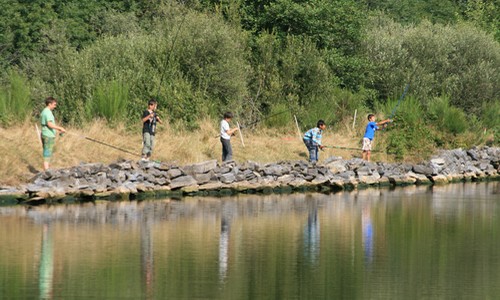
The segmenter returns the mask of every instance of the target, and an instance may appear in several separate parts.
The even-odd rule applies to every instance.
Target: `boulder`
[[[167,175],[169,179],[173,179],[179,177],[183,175],[183,172],[179,169],[170,169],[167,171]]]
[[[235,175],[232,173],[226,173],[221,175],[220,176],[220,181],[225,184],[229,184],[235,181],[236,179]]]
[[[433,169],[430,167],[423,165],[416,165],[414,166],[413,167],[413,172],[417,174],[421,174],[424,175],[429,176],[433,175]]]
[[[437,176],[432,176],[431,179],[434,184],[445,184],[449,182],[446,176],[442,175],[435,175]]]
[[[182,167],[182,171],[183,170],[185,174],[193,176],[195,174],[200,174],[207,173],[207,172],[215,170],[217,166],[217,160],[209,160],[211,161],[207,161],[189,165]]]
[[[175,189],[185,187],[185,186],[198,185],[197,181],[191,176],[190,175],[186,175],[184,176],[178,177],[172,180],[170,184],[171,189]]]

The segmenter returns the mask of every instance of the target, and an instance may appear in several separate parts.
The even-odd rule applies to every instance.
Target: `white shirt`
[[[224,139],[230,140],[230,135],[228,135],[226,131],[230,130],[230,127],[228,122],[224,119],[223,119],[220,124],[220,136]]]

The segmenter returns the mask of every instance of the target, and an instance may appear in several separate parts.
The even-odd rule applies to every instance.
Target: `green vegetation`
[[[397,115],[397,123],[387,130],[387,147],[401,159],[409,152],[425,155],[435,147],[466,146],[470,143],[498,143],[500,100],[500,7],[491,0],[458,1],[454,0],[397,1],[311,0],[217,0],[163,1],[128,0],[86,1],[33,1],[7,0],[0,11],[0,65],[4,71],[0,76],[0,120],[4,126],[12,125],[14,121],[36,115],[43,106],[43,99],[50,95],[60,99],[57,116],[64,123],[83,125],[95,118],[104,118],[110,123],[127,123],[137,118],[149,98],[159,99],[160,113],[174,124],[195,129],[199,120],[206,117],[217,119],[223,111],[233,110],[241,124],[249,124],[282,111],[289,112],[266,119],[265,126],[285,128],[296,114],[302,128],[312,127],[320,117],[339,130],[358,110],[359,116],[375,110],[382,117],[388,117],[405,85],[410,83],[410,90]],[[414,144],[422,145],[417,151]]]
[[[21,76],[18,72],[11,70],[7,75],[7,81],[4,85],[4,87],[0,89],[0,123],[6,124],[11,123],[15,123],[19,124],[28,118],[32,111],[31,104],[30,91],[25,78]]]

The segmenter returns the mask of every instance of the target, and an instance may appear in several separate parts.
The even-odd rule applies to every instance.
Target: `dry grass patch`
[[[96,121],[82,128],[66,128],[68,132],[64,137],[57,137],[51,168],[67,168],[82,163],[99,162],[107,164],[122,159],[139,160],[142,147],[142,132],[140,123],[129,126],[121,125],[110,127],[103,121]],[[218,137],[219,129],[218,121],[203,120],[199,129],[191,131],[179,126],[159,125],[153,159],[161,161],[174,162],[181,165],[214,159],[221,160],[221,144]],[[9,128],[0,128],[0,137],[4,142],[0,145],[1,157],[0,183],[10,185],[26,182],[42,169],[42,148],[36,132],[34,123],[26,122],[20,126]],[[260,162],[272,162],[284,160],[306,160],[308,156],[307,151],[296,129],[291,130],[255,129],[257,130],[242,130],[245,146],[243,147],[238,133],[231,138],[235,160],[241,162],[248,160]],[[348,128],[342,132],[336,132],[330,128],[326,129],[323,140],[325,145],[359,148],[363,129],[352,130]],[[320,155],[320,160],[333,156],[341,156],[346,159],[361,156],[361,151],[334,149],[325,149]],[[87,137],[133,153],[134,155],[85,139]],[[386,154],[373,155],[374,160],[391,160]]]

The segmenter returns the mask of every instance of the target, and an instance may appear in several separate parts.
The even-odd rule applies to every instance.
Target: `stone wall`
[[[441,151],[428,161],[417,164],[398,163],[368,162],[358,159],[345,160],[340,157],[331,157],[316,165],[303,161],[284,161],[266,164],[249,161],[239,164],[235,162],[219,163],[214,160],[183,166],[179,166],[167,163],[149,162],[122,161],[107,165],[98,163],[84,164],[67,169],[51,170],[37,174],[28,184],[17,187],[0,187],[0,203],[14,203],[38,201],[71,201],[105,199],[136,199],[156,197],[178,197],[188,195],[229,195],[235,193],[262,193],[308,191],[334,192],[340,190],[368,186],[426,184],[445,184],[450,182],[488,180],[500,180],[500,148],[485,147],[466,150],[460,149]]]

